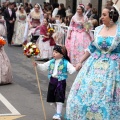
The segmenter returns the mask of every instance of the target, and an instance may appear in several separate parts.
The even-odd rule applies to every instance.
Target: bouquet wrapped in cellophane
[[[90,32],[88,31],[93,29],[93,26],[91,22],[89,21],[84,23],[84,27],[87,33],[88,32]]]
[[[23,48],[24,54],[25,56],[29,57],[29,58],[33,56],[37,56],[40,52],[41,51],[37,48],[36,44],[35,44],[31,42],[30,42],[28,43],[27,43],[23,45],[24,49]]]

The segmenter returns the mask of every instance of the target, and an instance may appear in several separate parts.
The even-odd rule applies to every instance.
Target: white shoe
[[[61,120],[61,114],[57,114],[57,113],[53,116],[53,120]]]

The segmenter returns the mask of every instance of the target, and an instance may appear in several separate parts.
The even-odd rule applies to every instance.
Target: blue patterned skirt
[[[120,59],[115,58],[114,60],[115,56],[108,56],[110,57],[101,56],[98,58],[93,55],[91,55],[83,66],[81,70],[79,72],[73,84],[71,89],[67,100],[66,115],[66,120],[120,120]]]

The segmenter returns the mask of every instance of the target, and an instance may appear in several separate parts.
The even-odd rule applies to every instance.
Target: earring
[[[113,20],[111,19],[110,21],[110,25],[113,25]]]

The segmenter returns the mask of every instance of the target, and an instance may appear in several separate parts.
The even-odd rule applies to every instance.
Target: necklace
[[[111,27],[115,25],[113,24],[109,26],[106,26],[105,24],[105,26],[107,30],[107,31],[111,28],[113,28]]]

